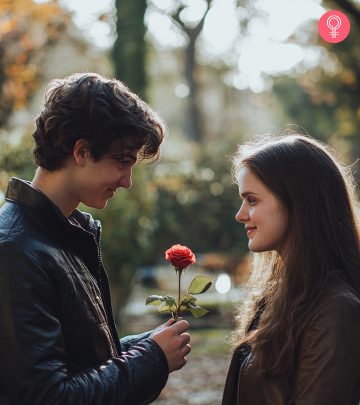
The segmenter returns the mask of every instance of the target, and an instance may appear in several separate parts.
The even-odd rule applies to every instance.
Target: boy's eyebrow
[[[119,160],[124,159],[130,159],[134,164],[137,160],[137,154],[135,157],[134,155],[130,153],[118,154],[114,153],[113,155],[112,153],[112,157]]]
[[[137,155],[135,156],[132,154],[125,154],[124,153],[123,158],[128,158],[134,162],[138,161],[137,160]]]

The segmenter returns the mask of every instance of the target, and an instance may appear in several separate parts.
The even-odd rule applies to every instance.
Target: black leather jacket
[[[13,178],[9,182],[5,205],[0,209],[0,405],[136,405],[147,404],[156,398],[167,381],[168,369],[166,357],[159,346],[145,334],[132,337],[119,341],[112,314],[109,286],[108,280],[102,263],[99,245],[101,230],[100,221],[94,221],[90,215],[75,210],[69,221],[45,195],[31,187],[27,182]]]

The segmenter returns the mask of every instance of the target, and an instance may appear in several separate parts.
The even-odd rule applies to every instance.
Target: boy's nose
[[[132,184],[132,168],[130,167],[128,171],[122,175],[120,182],[119,181],[120,186],[126,189],[127,189],[131,188]]]

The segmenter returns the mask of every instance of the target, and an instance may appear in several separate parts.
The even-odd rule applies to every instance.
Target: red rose
[[[170,262],[175,268],[180,269],[184,269],[190,265],[196,262],[196,259],[194,254],[188,247],[177,244],[165,251],[165,259]]]

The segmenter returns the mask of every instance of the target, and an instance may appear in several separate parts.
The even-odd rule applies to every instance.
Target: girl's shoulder
[[[314,308],[312,316],[312,322],[321,323],[325,322],[333,324],[347,324],[357,323],[360,318],[360,297],[356,290],[351,287],[348,283],[338,278],[334,278],[324,290],[321,294],[317,304]]]

